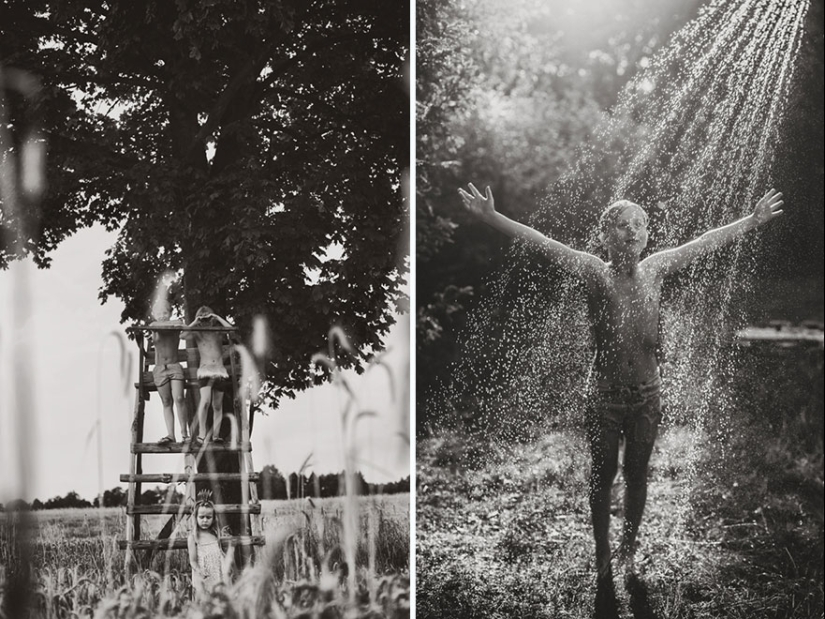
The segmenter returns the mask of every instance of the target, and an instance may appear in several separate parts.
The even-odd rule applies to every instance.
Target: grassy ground
[[[356,545],[356,591],[347,591],[344,549],[346,542],[342,525],[344,509],[343,499],[263,501],[261,524],[268,541],[254,565],[239,572],[226,602],[236,612],[251,617],[310,617],[327,611],[327,616],[380,617],[406,617],[409,613],[409,495],[362,497],[357,501],[361,524]],[[124,552],[117,548],[117,539],[124,536],[126,516],[121,508],[38,511],[28,514],[33,522],[30,553],[37,611],[31,617],[48,618],[105,616],[104,611],[116,603],[118,589],[125,584],[135,604],[123,617],[139,618],[138,605],[148,610],[145,616],[202,617],[212,602],[201,605],[192,604],[191,577],[185,550],[159,553],[146,571],[138,572],[128,583],[124,577]],[[0,619],[12,619],[3,615],[2,600],[8,595],[3,574],[19,563],[11,542],[24,534],[11,514],[0,514]],[[143,518],[145,537],[154,536],[169,517],[153,516]]]
[[[687,429],[673,427],[662,436],[652,462],[648,506],[640,538],[640,559],[648,594],[630,596],[616,579],[622,616],[676,618],[822,617],[823,533],[822,460],[788,466],[781,451],[730,450],[723,456],[709,441]],[[586,487],[589,465],[585,440],[572,434],[556,433],[531,446],[491,454],[485,466],[476,470],[451,469],[461,442],[445,437],[422,442],[418,448],[417,543],[417,616],[421,618],[506,617],[592,617],[595,571]],[[612,537],[618,540],[621,515],[621,478],[613,502]]]
[[[651,462],[648,503],[640,535],[641,586],[629,591],[615,577],[621,617],[675,619],[823,618],[823,498],[822,351],[798,359],[766,357],[748,361],[748,369],[730,391],[738,407],[726,420],[710,420],[702,429],[673,425],[664,427]],[[589,453],[584,437],[571,430],[559,430],[530,445],[487,445],[449,432],[417,442],[416,603],[418,619],[509,618],[592,618],[595,592],[594,554],[587,496]],[[620,537],[623,485],[620,474],[614,489],[611,526],[614,543]]]

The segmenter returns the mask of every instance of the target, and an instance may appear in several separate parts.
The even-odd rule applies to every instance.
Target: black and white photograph
[[[823,617],[823,2],[802,0],[419,0],[416,4],[416,339],[415,608],[418,619],[511,618],[811,618]]]
[[[825,615],[825,375],[825,0],[0,0],[0,619],[823,619]]]
[[[410,278],[411,62],[411,3],[376,0],[200,0],[90,1],[4,0],[0,4],[0,584],[1,619],[409,617],[411,583]]]

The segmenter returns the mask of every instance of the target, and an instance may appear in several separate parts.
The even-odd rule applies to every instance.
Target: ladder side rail
[[[146,354],[143,344],[143,336],[142,332],[135,332],[135,338],[139,351],[138,371],[139,379],[131,428],[131,440],[133,445],[141,442],[143,433],[143,422],[146,396],[140,376],[144,366]],[[127,542],[133,542],[141,539],[141,518],[139,514],[132,514],[127,520]],[[140,493],[142,487],[140,481],[129,481],[127,496],[127,509],[131,508],[136,504],[136,500]],[[130,474],[133,479],[142,474],[142,455],[132,449],[130,456]],[[125,557],[124,570],[128,578],[131,572],[132,558],[137,564],[137,558],[131,546]]]
[[[260,503],[258,495],[256,482],[257,480],[251,452],[246,451],[242,451],[238,453],[241,460],[241,471],[248,476],[244,481],[244,485],[248,490],[248,497],[244,497],[250,502],[256,505]],[[250,428],[247,416],[242,412],[240,421],[242,442],[247,444],[251,443]],[[251,516],[250,531],[252,535],[262,535],[261,518],[259,514],[254,514]],[[253,413],[254,407],[250,401],[249,411],[250,417]],[[254,480],[250,475],[254,475]]]
[[[133,425],[133,445],[143,442],[144,437],[145,403],[149,398],[149,393],[140,374],[138,391],[139,397],[139,404]],[[150,363],[147,356],[143,333],[137,332],[136,339],[139,349],[139,360],[138,367],[142,368]],[[142,454],[134,453],[135,467],[134,474],[139,475],[143,473],[142,464]],[[140,481],[136,481],[134,487],[134,495],[132,498],[132,505],[136,504],[140,497],[142,490],[142,485]],[[140,535],[141,531],[140,520],[139,518],[135,521],[136,539],[141,539]]]
[[[241,380],[243,380],[243,376],[239,377],[235,351],[232,349],[229,356],[231,373],[233,412],[235,423],[235,428],[241,427],[241,437],[234,436],[235,439],[240,438],[242,443],[248,443],[249,439],[248,434],[243,434],[243,415],[241,411],[243,404],[240,400],[240,392],[239,385]],[[248,486],[249,482],[248,473],[242,451],[238,451],[238,460],[239,470],[242,476],[241,483],[241,504],[249,504],[249,490]],[[251,527],[248,516],[242,519],[242,535],[249,535]]]
[[[232,397],[235,435],[240,427],[241,437],[233,436],[234,440],[240,438],[242,445],[249,445],[249,434],[243,432],[245,418],[242,409],[246,402],[241,402],[240,389],[240,383],[244,378],[238,368],[237,351],[232,344],[229,357],[231,373]],[[240,483],[241,497],[241,504],[247,508],[240,518],[241,528],[240,534],[243,538],[251,536],[252,531],[250,511],[249,471],[245,465],[244,453],[241,449],[238,453],[238,467],[242,478]],[[251,564],[254,556],[252,546],[241,546],[240,551],[243,562],[247,565]],[[228,333],[227,337],[233,345],[231,337]]]

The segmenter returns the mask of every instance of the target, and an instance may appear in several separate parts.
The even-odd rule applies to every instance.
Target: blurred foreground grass
[[[361,524],[356,557],[357,591],[355,608],[347,600],[342,534],[343,500],[339,498],[262,502],[262,526],[268,545],[261,551],[255,565],[242,571],[226,593],[203,606],[191,602],[191,578],[186,550],[158,553],[147,570],[124,582],[123,568],[124,552],[117,547],[117,539],[122,538],[127,518],[122,508],[106,508],[101,522],[98,509],[48,510],[28,513],[36,521],[29,549],[35,584],[35,610],[32,617],[53,619],[67,617],[203,617],[215,612],[214,605],[223,608],[216,616],[263,617],[407,617],[409,613],[409,495],[359,497]],[[12,513],[0,514],[0,603],[4,593],[4,572],[16,565],[11,539],[22,534]],[[134,602],[123,614],[116,608],[117,592],[125,584]],[[155,536],[168,517],[153,516],[143,519],[150,535]]]

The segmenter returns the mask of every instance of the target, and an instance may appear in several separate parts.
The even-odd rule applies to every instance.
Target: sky
[[[46,500],[73,490],[90,501],[103,489],[120,485],[119,475],[129,472],[130,430],[135,398],[137,346],[125,338],[125,326],[119,323],[122,304],[112,297],[102,306],[98,297],[104,253],[116,237],[99,226],[78,232],[57,247],[51,268],[40,271],[28,260],[0,273],[0,504],[17,498]],[[277,409],[255,419],[252,439],[254,468],[258,470],[271,463],[285,473],[298,470],[309,459],[305,474],[337,472],[344,468],[340,416],[346,397],[341,388],[328,384],[300,393],[295,400],[284,400]],[[409,425],[404,423],[402,393],[408,398],[409,320],[404,315],[387,337],[386,363],[390,366],[399,393],[393,399],[387,372],[378,366],[359,376],[349,372],[346,376],[358,399],[356,410],[376,411],[376,417],[363,417],[356,430],[356,442],[361,471],[369,483],[396,481],[410,474]],[[14,358],[17,345],[22,345],[29,358],[32,406],[26,406],[32,446],[20,445],[20,380],[13,375],[26,359]],[[166,435],[159,397],[152,393],[146,409],[144,436],[148,442]],[[182,472],[182,455],[144,455],[144,472]],[[20,281],[28,285],[31,312],[15,321],[14,298],[20,299]],[[21,488],[20,456],[28,457],[32,471],[26,488]],[[125,342],[131,361],[131,372],[125,379],[121,371],[121,342]],[[97,412],[101,424],[102,485],[98,471]]]

